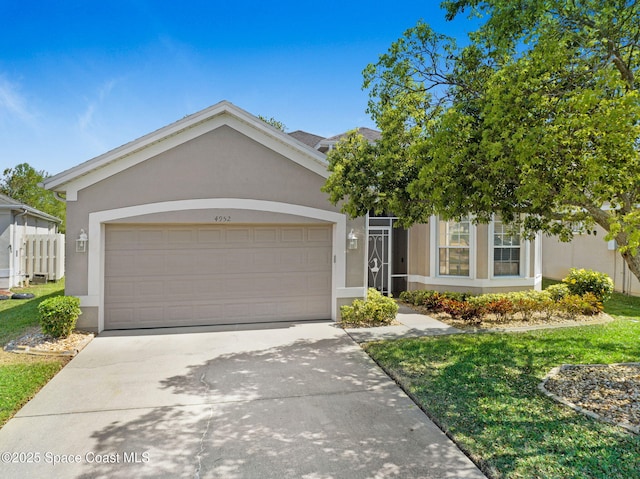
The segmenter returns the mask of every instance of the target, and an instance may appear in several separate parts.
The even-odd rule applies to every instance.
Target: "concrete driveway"
[[[74,478],[312,478],[481,478],[485,477],[342,330],[329,323],[309,323],[251,330],[179,329],[100,334],[0,431],[1,473],[3,478],[45,477]]]

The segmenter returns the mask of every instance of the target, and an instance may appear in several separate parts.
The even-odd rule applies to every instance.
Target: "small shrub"
[[[398,306],[392,298],[384,296],[378,291],[369,287],[366,301],[358,299],[354,300],[351,306],[345,305],[340,308],[341,312],[341,321],[344,325],[357,326],[377,326],[388,325],[395,319],[398,310]]]
[[[434,291],[434,293],[424,298],[422,305],[429,311],[435,313],[443,311],[443,301],[447,299],[440,293]]]
[[[485,312],[484,306],[470,301],[460,301],[456,299],[443,298],[441,304],[442,311],[448,314],[455,319],[461,319],[476,324],[481,322]]]
[[[571,294],[582,296],[586,293],[593,293],[599,301],[603,302],[608,300],[611,296],[614,290],[614,284],[610,277],[604,273],[598,272],[588,269],[579,269],[571,268],[569,275],[562,280],[567,286]]]
[[[581,296],[579,295],[569,295],[559,301],[558,306],[559,310],[569,319],[574,319],[579,315],[584,315],[591,316],[599,314],[603,309],[602,303],[598,300],[597,296],[590,292]]]
[[[400,294],[399,299],[404,302],[411,304],[415,306],[423,306],[426,301],[432,296],[437,293],[432,290],[415,290],[413,291],[404,291]]]
[[[439,292],[440,296],[448,299],[451,299],[462,302],[466,301],[471,296],[469,293],[465,293],[455,292],[445,291],[447,292],[440,293]]]
[[[55,338],[64,338],[69,336],[75,327],[77,319],[81,313],[79,298],[68,296],[58,296],[42,301],[38,306],[38,311],[40,315],[40,323],[43,332]]]
[[[519,313],[523,321],[530,321],[533,317],[535,313],[540,311],[540,303],[534,299],[523,297],[518,299],[514,303],[514,312]]]
[[[486,304],[485,308],[487,313],[495,315],[497,321],[506,321],[510,317],[514,310],[514,307],[512,302],[505,298],[499,298],[501,299],[496,299]]]
[[[552,301],[558,301],[570,294],[569,288],[568,288],[567,284],[563,283],[559,283],[548,286],[545,290],[550,296]]]

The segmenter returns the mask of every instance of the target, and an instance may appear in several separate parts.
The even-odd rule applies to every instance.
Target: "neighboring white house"
[[[38,277],[47,280],[58,280],[64,276],[64,235],[57,232],[62,220],[19,202],[5,195],[0,194],[0,289],[8,289],[13,287],[22,286],[28,281]]]

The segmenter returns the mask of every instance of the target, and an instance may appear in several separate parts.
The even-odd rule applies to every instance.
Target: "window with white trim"
[[[471,224],[468,218],[463,218],[463,221],[447,221],[439,220],[438,227],[438,261],[439,265],[438,274],[444,276],[457,276],[470,277],[470,250]]]
[[[499,220],[494,220],[494,239],[493,262],[493,276],[520,276],[520,271],[521,243],[519,234],[513,234],[506,225]]]

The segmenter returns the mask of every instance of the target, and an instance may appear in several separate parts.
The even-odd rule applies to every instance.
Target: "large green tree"
[[[49,175],[44,171],[37,171],[27,163],[23,163],[11,168],[7,168],[3,171],[3,175],[0,179],[0,192],[26,205],[61,219],[63,221],[60,227],[61,232],[65,231],[66,208],[64,203],[55,198],[53,192],[44,189],[38,185]]]
[[[465,12],[481,26],[470,34],[470,43],[462,48],[421,21],[364,70],[364,87],[370,90],[369,112],[382,132],[382,141],[372,145],[353,134],[329,154],[331,176],[324,187],[333,202],[343,202],[343,209],[354,217],[370,210],[395,212],[406,225],[427,220],[434,213],[450,219],[472,214],[476,221],[487,221],[496,213],[529,236],[541,231],[570,241],[576,225],[592,232],[597,224],[608,232],[606,239],[615,239],[631,271],[640,279],[640,92],[636,78],[640,61],[640,2],[627,0],[454,0],[442,2],[449,20]]]

